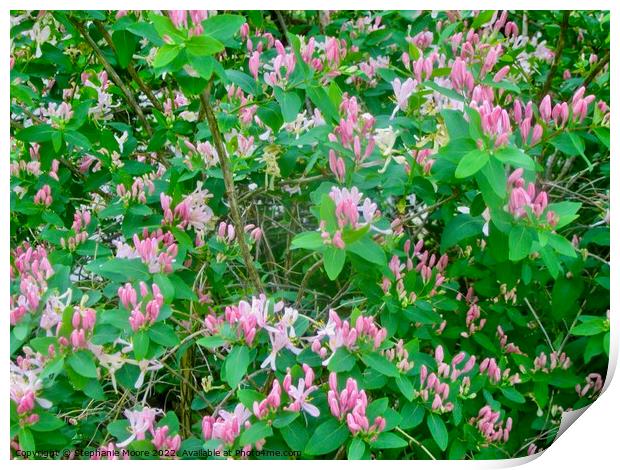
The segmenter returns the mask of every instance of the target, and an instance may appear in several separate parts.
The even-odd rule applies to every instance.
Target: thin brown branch
[[[561,60],[561,56],[564,48],[571,10],[564,10],[563,15],[560,33],[556,47],[554,60],[549,72],[545,83],[540,93],[539,102],[547,94],[551,86],[553,78]]]
[[[139,75],[130,61],[127,66],[127,70],[132,79],[133,79],[155,108],[161,112],[163,112],[163,107],[150,88],[148,88]],[[116,53],[116,49],[111,36],[100,21],[94,21],[97,27],[112,50]]]
[[[201,102],[213,139],[218,156],[223,175],[228,198],[232,222],[235,228],[235,232],[249,277],[257,292],[263,292],[263,286],[254,264],[254,261],[244,237],[245,235],[244,226],[241,220],[237,199],[236,189],[234,184],[233,175],[229,165],[229,161],[216,118],[212,107],[210,103],[210,91],[212,83],[210,82],[208,87],[200,96]]]
[[[599,61],[594,69],[590,73],[587,77],[583,84],[583,86],[587,88],[589,84],[590,84],[609,62],[610,58],[610,50],[608,50],[604,57]]]
[[[71,18],[70,20],[72,23],[92,48],[101,63],[112,80],[121,90],[126,97],[129,103],[142,123],[149,136],[152,136],[152,130],[142,110],[136,100],[132,91],[123,81],[116,71],[107,60],[97,44],[90,35],[84,25],[75,19]]]

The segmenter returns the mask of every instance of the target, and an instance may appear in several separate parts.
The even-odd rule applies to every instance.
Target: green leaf
[[[469,177],[475,174],[487,164],[490,158],[488,152],[480,150],[473,150],[464,155],[464,156],[458,163],[455,173],[455,177],[460,179]]]
[[[608,321],[604,318],[594,318],[586,321],[572,328],[571,334],[575,336],[591,336],[606,332],[610,330],[610,326]]]
[[[297,93],[293,92],[283,92],[280,88],[275,87],[275,95],[277,100],[280,105],[281,112],[285,122],[291,122],[295,120],[301,108],[302,102]]]
[[[178,55],[180,51],[180,47],[178,45],[170,44],[165,44],[161,47],[160,47],[156,55],[153,63],[153,67],[158,68],[164,67],[173,61]]]
[[[26,428],[20,428],[18,433],[19,445],[22,451],[34,452],[36,448],[34,438],[30,429]]]
[[[363,456],[366,449],[366,446],[363,440],[356,436],[349,445],[347,453],[347,460],[360,460]]]
[[[58,131],[48,124],[41,124],[27,127],[23,129],[16,134],[16,139],[26,142],[45,142],[51,140],[53,134]]]
[[[137,45],[138,43],[138,37],[127,30],[119,30],[112,33],[112,38],[117,56],[119,65],[123,68],[126,68],[131,61]]]
[[[405,376],[402,375],[396,378],[396,384],[404,397],[410,401],[413,399],[414,388],[410,380]]]
[[[473,217],[468,214],[459,214],[449,221],[443,231],[441,243],[441,251],[445,251],[449,248],[461,242],[462,241],[475,236],[481,236],[484,222],[482,217]]]
[[[340,117],[337,109],[332,102],[327,93],[322,87],[315,86],[307,88],[307,95],[312,102],[321,112],[321,113],[327,121],[332,121],[332,123],[337,123]]]
[[[246,373],[250,363],[249,350],[246,345],[235,346],[228,355],[224,363],[224,367],[226,376],[226,380],[230,387],[234,388],[239,384]]]
[[[316,251],[324,247],[325,246],[322,238],[319,232],[314,231],[312,232],[303,232],[296,235],[293,239],[291,243],[291,249],[299,249],[301,248]]]
[[[426,422],[429,430],[433,438],[441,450],[444,451],[446,450],[448,443],[448,432],[445,425],[444,421],[436,414],[431,413],[427,415]]]
[[[212,37],[202,35],[204,36],[192,36],[186,43],[186,47],[189,54],[198,57],[208,56],[213,55],[224,50],[224,45],[216,39]]]
[[[400,424],[401,428],[406,430],[407,429],[415,428],[417,426],[422,422],[426,411],[425,407],[419,403],[412,402],[414,403],[408,403],[404,406],[400,412],[403,418]]]
[[[353,243],[346,246],[346,250],[359,256],[369,262],[381,266],[385,266],[387,263],[385,252],[383,250],[378,244],[368,237],[364,237]]]
[[[472,24],[472,29],[476,29],[482,26],[491,21],[492,17],[495,12],[494,10],[484,10],[479,12],[477,16],[475,18]]]
[[[203,56],[199,57],[190,55],[188,58],[190,64],[200,77],[206,80],[210,79],[213,73],[214,69],[214,61],[213,57],[205,57]]]
[[[354,356],[344,347],[339,347],[336,351],[330,360],[328,364],[328,370],[331,372],[347,372],[351,370],[355,365],[356,360]]]
[[[386,358],[380,354],[376,352],[369,352],[371,353],[366,353],[361,356],[362,361],[368,366],[380,373],[389,377],[398,377],[400,374],[400,372],[396,366]]]
[[[272,423],[274,428],[282,428],[287,426],[295,420],[300,416],[300,412],[284,411],[280,411],[276,416]]]
[[[110,260],[96,259],[85,266],[86,270],[102,276],[113,281],[122,282],[137,280],[146,281],[150,276],[148,269],[140,259],[130,259],[114,258]]]
[[[570,257],[574,258],[577,256],[575,250],[574,246],[567,239],[560,235],[556,233],[549,234],[548,242],[551,247],[555,249],[555,251],[561,255]]]
[[[162,322],[158,322],[151,326],[148,332],[150,339],[156,343],[166,347],[173,347],[179,344],[179,340],[175,333],[174,329],[170,326]]]
[[[531,250],[533,240],[529,227],[518,225],[512,228],[509,235],[509,259],[512,261],[518,261],[528,256]]]
[[[506,188],[507,180],[504,167],[497,159],[490,159],[486,165],[481,169],[480,173],[485,179],[489,186],[498,197],[503,200],[506,196]],[[488,202],[488,198],[485,198],[485,202]]]
[[[170,37],[176,44],[184,39],[184,35],[179,32],[174,25],[170,19],[166,16],[154,14],[150,14],[149,17],[161,39],[162,39],[166,36]]]
[[[225,339],[218,335],[213,335],[215,336],[210,336],[198,339],[196,343],[201,346],[210,349],[215,349],[225,345],[227,342]]]
[[[339,249],[329,245],[323,254],[323,262],[327,275],[330,280],[335,280],[340,273],[344,265],[346,258],[346,253],[343,249]]]
[[[406,447],[409,444],[405,440],[393,433],[389,432],[381,432],[377,438],[371,445],[372,448],[379,449],[390,449]]]
[[[46,412],[39,412],[39,420],[33,425],[31,427],[34,431],[41,432],[47,432],[54,431],[61,428],[66,424],[64,420],[60,419],[56,416]]]
[[[149,340],[149,334],[144,330],[140,330],[134,334],[132,339],[133,349],[134,354],[137,360],[141,360],[146,358],[148,351],[150,341]]]
[[[279,430],[282,437],[291,450],[295,450],[300,452],[304,451],[310,437],[305,423],[301,420],[296,420],[283,427]]]
[[[507,388],[502,388],[500,389],[503,395],[508,399],[516,403],[522,404],[526,401],[524,396],[517,390],[513,387],[509,387]]]
[[[89,378],[97,378],[97,366],[96,368],[94,357],[90,351],[80,350],[75,352],[67,358],[67,362],[78,375]]]
[[[220,42],[224,43],[231,39],[236,33],[238,33],[241,27],[246,21],[244,17],[240,15],[224,14],[218,14],[205,19],[202,23],[205,34],[220,41]]]
[[[239,444],[240,446],[244,446],[250,444],[254,444],[258,441],[265,438],[273,435],[273,431],[271,427],[266,421],[258,421],[249,428],[242,433],[240,437]]]
[[[259,119],[272,129],[274,133],[278,132],[283,123],[283,120],[279,105],[274,102],[270,102],[266,104],[261,106],[260,106],[257,112]]]
[[[346,441],[350,434],[347,426],[345,423],[341,423],[330,417],[328,420],[316,428],[305,448],[305,453],[312,456],[327,454],[337,449]]]
[[[512,147],[504,147],[494,153],[494,157],[503,163],[511,164],[515,168],[524,168],[525,170],[534,171],[536,168],[536,164],[532,158],[527,155],[520,149]]]

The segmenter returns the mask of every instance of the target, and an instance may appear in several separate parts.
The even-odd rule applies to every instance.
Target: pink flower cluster
[[[52,204],[53,198],[51,193],[51,189],[49,185],[46,184],[38,190],[34,197],[34,203],[38,205],[42,205],[48,208]]]
[[[147,325],[155,323],[164,304],[164,299],[157,284],[153,283],[150,293],[148,287],[144,282],[140,282],[140,289],[141,301],[138,302],[136,291],[130,283],[127,283],[118,289],[118,295],[123,305],[126,309],[131,311],[129,322],[133,331],[137,331]],[[143,313],[142,306],[145,301],[146,305]]]
[[[534,359],[534,372],[538,371],[546,373],[549,373],[555,369],[558,368],[566,370],[570,367],[572,363],[569,357],[563,352],[559,353],[553,350],[548,357],[546,353],[542,352]]]
[[[507,418],[505,426],[503,420],[499,421],[501,416],[500,412],[495,412],[487,405],[480,409],[477,418],[472,418],[470,423],[475,426],[482,435],[488,444],[496,442],[507,442],[512,428],[512,418]]]
[[[186,139],[184,142],[184,144],[189,151],[189,156],[198,155],[202,160],[206,166],[208,168],[216,166],[219,161],[219,157],[215,148],[208,141],[204,142],[200,142],[195,145]],[[187,161],[188,165],[192,168],[191,162]]]
[[[359,389],[356,380],[351,377],[347,379],[345,388],[341,391],[338,391],[337,376],[333,371],[329,376],[329,385],[330,389],[327,396],[329,408],[333,416],[340,420],[346,419],[349,429],[353,435],[362,434],[369,437],[372,440],[376,439],[377,435],[385,429],[386,422],[383,417],[376,417],[371,426],[366,413],[368,402],[365,391]]]
[[[292,402],[283,409],[290,411],[305,411],[311,416],[317,417],[320,413],[319,409],[310,402],[309,395],[318,389],[317,385],[312,385],[314,378],[314,372],[310,366],[303,363],[304,377],[300,378],[296,386],[292,384],[293,380],[290,369],[288,369],[281,388],[277,379],[274,379],[271,390],[265,399],[259,402],[255,401],[253,406],[254,414],[258,419],[262,419],[279,409],[282,399],[282,388],[287,394]]]
[[[348,320],[342,321],[335,310],[330,309],[329,314],[329,320],[328,324],[317,332],[317,336],[313,338],[311,347],[312,351],[318,354],[324,359],[327,354],[327,350],[321,345],[321,341],[324,337],[328,337],[328,344],[332,352],[330,356],[323,361],[323,365],[327,365],[340,346],[351,350],[355,350],[360,342],[370,344],[375,350],[379,348],[387,336],[387,329],[379,327],[371,316],[358,316],[352,328]]]
[[[249,428],[252,424],[248,421],[252,414],[243,404],[238,403],[232,412],[221,410],[217,416],[204,416],[202,422],[202,428],[203,438],[206,440],[216,439],[222,441],[222,445],[232,445],[240,434],[242,430]],[[262,439],[253,445],[260,450],[265,441]],[[244,451],[250,450],[253,446],[249,444],[244,447]]]
[[[481,312],[480,308],[477,304],[479,298],[474,294],[474,290],[471,285],[467,291],[466,295],[464,296],[459,292],[455,299],[459,301],[463,299],[469,306],[466,315],[465,321],[467,330],[462,332],[461,331],[461,336],[466,337],[473,335],[476,331],[480,331],[486,323],[486,318],[481,318]]]
[[[289,369],[283,381],[283,387],[289,397],[292,401],[285,410],[298,412],[305,411],[311,416],[316,417],[320,415],[320,410],[309,402],[309,395],[319,388],[313,384],[315,376],[313,369],[305,363],[302,366],[304,373],[304,377],[298,380],[297,386],[292,384],[292,377]]]
[[[292,51],[287,53],[282,43],[276,39],[275,44],[277,54],[269,67],[272,71],[264,73],[264,82],[271,86],[283,88],[286,84],[290,76],[295,69],[296,63],[296,56]]]
[[[151,234],[145,229],[143,233],[144,240],[140,239],[136,233],[133,237],[134,248],[122,242],[115,242],[117,249],[117,258],[133,259],[138,258],[148,265],[149,273],[172,272],[172,264],[178,252],[178,248],[173,236],[170,232],[163,233],[161,229]],[[163,245],[161,248],[160,243]]]
[[[512,131],[512,127],[508,113],[505,109],[498,105],[493,106],[492,101],[485,98],[482,104],[478,105],[476,101],[472,101],[471,107],[477,110],[481,118],[482,132],[492,140],[495,148],[507,145]]]
[[[49,409],[53,404],[49,401],[39,396],[43,388],[43,383],[39,376],[45,367],[46,359],[42,354],[36,353],[28,347],[24,347],[25,356],[17,356],[15,363],[11,360],[10,365],[10,398],[16,405],[16,410],[20,417],[21,425],[37,423],[39,419],[39,414],[34,412],[36,403],[43,408]],[[52,357],[53,350],[53,346],[50,346],[50,357]]]
[[[436,160],[429,158],[436,153],[435,152],[434,149],[428,148],[423,149],[415,149],[411,151],[411,155],[414,160],[421,166],[425,174],[430,174],[431,169]]]
[[[352,150],[357,164],[361,163],[371,155],[375,147],[375,140],[372,135],[376,119],[370,113],[361,113],[359,105],[355,96],[349,96],[346,92],[343,94],[339,109],[340,113],[344,115],[340,120],[333,133],[328,134],[328,138],[330,142],[337,142],[347,149]],[[331,149],[329,153],[330,158],[337,156],[335,150]],[[340,177],[344,178],[344,171]]]
[[[433,269],[435,273],[435,278],[433,287],[429,295],[432,296],[436,294],[436,288],[440,287],[445,280],[444,272],[448,262],[448,256],[444,254],[438,258],[436,254],[432,254],[427,250],[422,251],[424,247],[424,239],[418,240],[412,250],[412,243],[409,239],[405,241],[403,249],[405,253],[406,259],[405,263],[401,263],[400,258],[394,254],[388,266],[396,282],[396,291],[401,302],[406,304],[416,302],[417,296],[415,292],[408,293],[404,284],[405,273],[414,270],[419,273],[424,284],[429,283],[433,276]],[[387,295],[392,285],[393,281],[385,275],[382,281],[382,289]]]
[[[211,197],[208,190],[202,188],[200,182],[195,191],[185,197],[180,203],[175,206],[174,211],[171,208],[172,198],[164,193],[160,193],[160,201],[164,214],[164,222],[170,224],[174,223],[175,218],[180,220],[177,226],[182,229],[193,228],[197,232],[204,233],[214,216],[212,209],[206,203]]]
[[[586,378],[586,383],[583,387],[580,383],[575,386],[576,393],[581,397],[587,396],[589,391],[590,395],[591,398],[602,389],[603,385],[603,381],[601,375],[598,373],[590,373]]]
[[[86,337],[88,333],[92,332],[94,328],[96,320],[96,312],[94,309],[85,307],[81,305],[75,307],[72,319],[72,325],[73,329],[69,338],[72,346],[74,350],[87,348],[88,345]],[[63,345],[65,338],[59,338],[59,343]],[[59,323],[59,328],[61,327],[61,323]]]
[[[466,62],[458,56],[454,62],[450,74],[450,78],[453,89],[461,93],[471,93],[474,87],[474,78],[471,72],[467,70]],[[454,43],[453,48],[454,50]]]
[[[571,103],[572,119],[575,122],[581,123],[587,115],[588,108],[589,104],[593,102],[596,96],[592,95],[589,95],[584,98],[585,91],[585,87],[582,86],[577,90],[573,96]]]
[[[241,339],[242,337],[247,345],[251,345],[258,331],[264,328],[267,324],[267,318],[269,306],[269,302],[263,293],[257,297],[252,297],[251,304],[244,300],[240,301],[238,305],[227,306],[223,317],[217,317],[212,313],[207,316],[204,321],[205,327],[211,334],[216,334],[225,320],[229,325],[237,327],[237,333]],[[278,304],[276,308],[282,306]]]
[[[85,230],[91,221],[91,213],[87,210],[77,210],[74,214],[74,220],[71,228],[75,233],[67,239],[61,237],[61,246],[70,250],[70,251],[75,250],[78,245],[84,242],[88,239],[88,232]]]
[[[154,429],[152,444],[159,451],[168,451],[163,453],[166,455],[175,455],[180,448],[182,440],[181,441],[181,436],[177,434],[173,438],[169,434],[169,427],[165,425]]]
[[[120,183],[117,185],[116,190],[118,197],[128,202],[132,200],[140,202],[141,204],[145,204],[147,200],[147,193],[150,195],[155,192],[155,187],[152,179],[146,176],[140,176],[135,178],[129,191],[127,190],[124,184]]]
[[[521,349],[512,342],[508,343],[508,337],[500,325],[498,325],[497,330],[497,336],[500,341],[500,345],[502,349],[505,353],[512,354],[519,354],[523,355],[524,353],[520,350]]]
[[[168,13],[170,19],[176,28],[188,29],[188,20],[187,16],[188,12],[193,25],[189,30],[189,36],[198,36],[203,34],[204,28],[201,23],[205,19],[208,17],[208,10],[170,10]]]
[[[455,405],[448,400],[450,393],[450,384],[446,381],[441,381],[444,379],[454,382],[462,375],[466,374],[472,370],[475,364],[476,360],[475,356],[470,356],[463,366],[459,368],[465,358],[466,354],[462,351],[455,355],[449,365],[444,360],[444,353],[442,345],[438,345],[435,349],[434,355],[437,366],[437,373],[433,372],[429,373],[426,365],[422,365],[420,369],[420,389],[414,393],[414,396],[420,396],[423,400],[428,401],[432,395],[432,410],[438,413],[443,413],[452,411]],[[462,384],[468,388],[470,381],[469,376],[462,379]]]
[[[272,383],[272,387],[270,392],[267,397],[259,402],[255,401],[253,404],[253,413],[258,419],[262,419],[278,410],[281,404],[281,399],[282,389],[278,380],[274,379]]]
[[[407,350],[404,346],[404,342],[401,338],[395,345],[394,348],[389,349],[384,352],[384,356],[391,362],[396,361],[396,365],[398,369],[402,372],[406,372],[410,370],[414,365],[412,361],[409,361],[409,354]]]
[[[525,181],[522,177],[524,170],[520,168],[512,172],[508,179],[507,185],[510,192],[508,210],[512,214],[517,218],[521,218],[527,215],[527,208],[531,211],[536,218],[540,218],[548,207],[548,197],[546,191],[540,191],[537,193],[534,183],[529,183],[526,190],[525,185]],[[553,228],[557,223],[557,218],[555,212],[547,209],[545,218],[548,224]]]
[[[129,422],[130,436],[122,442],[117,444],[117,447],[122,448],[126,447],[135,440],[141,441],[145,439],[147,430],[151,435],[155,435],[154,426],[157,416],[162,414],[162,410],[146,407],[145,407],[140,410],[125,410],[124,414]]]
[[[235,227],[231,224],[221,221],[218,227],[217,238],[221,241],[230,244],[235,242],[236,238],[235,231]],[[249,234],[252,239],[256,242],[260,241],[262,237],[262,229],[259,227],[257,227],[253,224],[249,224],[244,227],[244,232]]]
[[[485,358],[480,364],[479,371],[481,375],[487,375],[492,384],[497,384],[501,381],[506,381],[512,385],[519,383],[521,381],[519,373],[517,373],[510,375],[511,369],[507,368],[502,371],[494,358]]]
[[[16,325],[26,313],[35,313],[39,306],[41,298],[47,290],[47,279],[53,275],[54,271],[48,259],[46,249],[40,245],[35,248],[31,247],[27,242],[15,250],[14,257],[14,270],[11,266],[10,275],[12,280],[19,276],[19,294],[11,297],[11,304],[10,321],[11,325]]]

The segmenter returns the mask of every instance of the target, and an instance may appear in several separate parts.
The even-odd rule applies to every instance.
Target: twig
[[[278,10],[273,10],[271,11],[275,14],[277,21],[277,25],[280,32],[283,38],[284,45],[289,45],[288,36],[288,32],[286,24],[282,15],[280,11]]]
[[[200,96],[201,102],[213,139],[217,152],[225,183],[226,190],[228,197],[232,222],[235,228],[236,237],[250,278],[257,292],[262,292],[263,288],[262,283],[254,265],[254,261],[244,238],[245,234],[238,207],[236,191],[233,178],[225,148],[223,144],[222,138],[213,109],[210,103],[210,91],[212,84],[212,80],[206,89]]]
[[[299,305],[303,296],[304,291],[307,284],[310,278],[315,271],[323,264],[323,260],[320,259],[312,265],[306,272],[303,278],[299,287],[298,294],[294,305]]]
[[[535,318],[542,331],[551,350],[553,352],[554,348],[549,336],[546,331],[540,320],[540,319],[531,305],[528,299],[524,298],[525,302],[527,305],[529,309]]]
[[[121,90],[126,97],[131,107],[133,108],[149,136],[152,136],[152,130],[138,103],[137,102],[133,93],[129,87],[127,87],[121,78],[105,57],[97,44],[90,35],[84,25],[78,21],[72,18],[69,19],[72,23],[92,48],[96,55],[108,74],[114,82]]]
[[[163,107],[152,91],[149,89],[140,77],[130,61],[127,66],[127,70],[132,79],[136,82],[138,86],[148,98],[154,107],[161,112],[163,112]],[[100,21],[95,21],[95,23],[104,38],[112,50],[116,52],[116,48],[113,42],[112,38],[104,26]]]
[[[554,60],[550,69],[545,83],[540,93],[539,100],[541,100],[548,92],[551,86],[553,78],[561,60],[561,56],[563,51],[568,27],[571,10],[564,10],[560,33],[558,40],[557,47],[556,47]]]
[[[609,62],[610,58],[610,50],[608,50],[604,57],[600,60],[596,66],[590,73],[584,81],[583,86],[587,88],[588,86],[605,66]]]
[[[394,428],[402,434],[408,439],[409,439],[410,443],[414,443],[420,447],[432,460],[436,460],[436,459],[432,453],[422,444],[399,427]]]

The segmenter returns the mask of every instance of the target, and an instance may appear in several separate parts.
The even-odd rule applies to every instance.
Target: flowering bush
[[[302,458],[497,459],[536,453],[552,443],[563,412],[590,404],[602,389],[609,348],[609,13],[490,11],[388,12],[26,11],[11,15],[11,239],[10,372],[12,456],[23,458],[164,458],[294,456]]]

